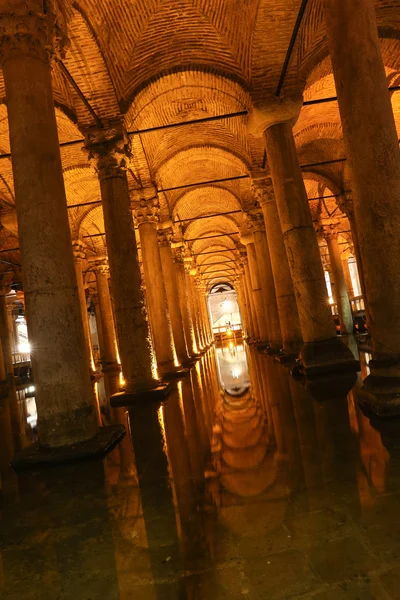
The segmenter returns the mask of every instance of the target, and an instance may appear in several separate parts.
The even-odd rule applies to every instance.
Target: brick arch
[[[240,210],[241,206],[239,198],[233,192],[222,187],[212,186],[203,186],[188,191],[183,195],[178,200],[171,208],[171,213],[173,218],[187,219],[202,216],[213,213]],[[231,215],[238,220],[240,213],[236,215]]]

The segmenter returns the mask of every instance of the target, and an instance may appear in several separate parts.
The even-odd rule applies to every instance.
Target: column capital
[[[261,179],[252,179],[251,188],[255,197],[261,205],[266,204],[271,202],[275,202],[275,198],[273,185],[271,177],[266,177]]]
[[[46,2],[35,0],[9,0],[2,4],[0,16],[0,64],[4,65],[7,60],[19,56],[31,56],[42,60],[49,61],[56,55],[63,56],[68,45],[67,28],[67,19],[72,10],[72,2],[68,1],[61,3],[56,0],[50,0]]]
[[[1,276],[0,277],[0,295],[6,296],[6,295],[10,293],[11,289],[11,285],[14,277],[14,273],[8,273]]]
[[[145,223],[150,223],[156,226],[159,221],[160,207],[158,197],[154,197],[149,199],[141,198],[137,201],[133,201],[131,205],[134,212],[135,220],[136,224],[139,226]]]
[[[88,152],[89,160],[92,160],[100,180],[117,177],[124,177],[131,158],[130,143],[129,137],[123,124],[119,119],[115,121],[110,121],[106,127],[102,128],[89,128],[84,131],[85,139],[85,147]]]
[[[351,191],[345,191],[340,194],[337,198],[337,203],[340,210],[349,218],[353,218],[354,214],[353,196]]]
[[[75,240],[72,242],[74,262],[82,262],[86,257],[86,255],[83,242],[80,240]]]
[[[247,226],[250,232],[254,233],[260,231],[265,231],[265,225],[262,211],[260,207],[256,206],[257,207],[253,207],[245,212],[246,217],[245,218]]]
[[[161,247],[170,246],[173,238],[173,232],[171,227],[167,227],[169,228],[158,229],[157,235],[158,239],[158,242]]]
[[[108,259],[103,258],[92,263],[93,270],[97,273],[103,274],[109,277],[110,272],[109,269]]]

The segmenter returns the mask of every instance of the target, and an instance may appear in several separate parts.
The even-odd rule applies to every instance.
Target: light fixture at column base
[[[304,374],[309,378],[323,374],[345,372],[355,372],[360,370],[360,364],[354,357],[350,349],[338,338],[332,338],[330,339],[304,343],[300,353],[300,358]]]
[[[145,402],[152,401],[162,401],[162,399],[167,397],[171,390],[171,383],[163,383],[156,387],[145,390],[139,390],[135,392],[119,392],[111,396],[110,401],[110,405],[113,407],[117,407],[135,405]]]
[[[78,443],[71,446],[64,446],[55,448],[41,447],[38,441],[15,455],[10,465],[17,471],[32,469],[37,469],[55,466],[65,463],[71,463],[104,458],[119,443],[126,434],[125,427],[119,423],[112,426],[100,427],[97,435],[93,438],[84,442]]]
[[[369,375],[364,381],[362,387],[357,394],[357,398],[359,403],[366,411],[382,417],[389,417],[395,415],[400,415],[400,377],[382,377],[373,375]]]

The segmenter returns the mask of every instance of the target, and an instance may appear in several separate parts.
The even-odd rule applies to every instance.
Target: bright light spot
[[[221,303],[221,308],[224,312],[228,313],[232,312],[232,308],[233,308],[232,302],[226,299],[224,299]]]
[[[120,372],[119,379],[120,386],[123,387],[126,385],[126,382],[123,376],[122,372]]]
[[[33,392],[35,391],[35,387],[34,386],[30,386],[27,390],[29,392]]]
[[[232,331],[231,329],[227,329],[226,334],[227,332],[227,336],[231,337],[232,335]]]
[[[27,342],[21,342],[18,347],[18,351],[21,353],[30,353],[31,349],[30,344]]]
[[[333,297],[329,297],[328,300],[328,304],[333,305],[334,303]]]
[[[231,372],[233,379],[239,379],[241,372],[240,368],[233,368]]]

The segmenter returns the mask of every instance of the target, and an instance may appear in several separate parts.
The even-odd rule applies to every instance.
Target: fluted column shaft
[[[138,225],[141,246],[144,274],[146,285],[146,297],[150,318],[150,323],[153,335],[155,350],[159,371],[163,375],[176,370],[176,354],[169,310],[157,236],[158,200],[153,199],[149,201],[141,200],[139,204],[135,204],[135,215]]]
[[[333,232],[329,232],[324,235],[327,243],[331,267],[336,293],[336,301],[338,305],[340,328],[341,334],[352,334],[353,330],[353,318],[344,275],[341,258],[341,254],[337,239],[337,235]]]
[[[283,347],[284,351],[289,354],[299,352],[302,345],[302,336],[297,305],[281,227],[271,179],[253,181],[253,187],[258,198],[262,209],[265,225],[277,302]]]
[[[177,278],[171,247],[171,241],[172,233],[162,230],[159,234],[160,252],[161,262],[167,298],[168,306],[176,352],[177,357],[180,364],[186,363],[189,359],[184,330],[184,323],[179,298]]]
[[[370,315],[368,325],[372,338],[372,349],[373,359],[370,363],[371,377],[392,379],[400,377],[400,274],[398,266],[400,255],[400,159],[397,135],[382,56],[373,0],[358,0],[354,3],[338,2],[331,0],[323,0],[328,43],[336,86],[346,152],[350,162],[353,187],[354,211],[364,274],[368,308]]]
[[[94,438],[98,431],[85,352],[85,343],[73,257],[53,97],[49,51],[52,45],[53,16],[50,7],[45,16],[36,5],[30,11],[20,15],[1,13],[0,59],[5,83],[11,151],[22,262],[22,273],[30,340],[32,347],[31,358],[36,390],[35,396],[38,413],[39,439],[42,446],[61,447]]]
[[[126,172],[126,162],[129,156],[128,140],[120,123],[116,123],[112,130],[88,130],[86,144],[92,157],[95,158],[99,177],[112,290],[117,338],[122,370],[128,393],[140,392],[153,389],[159,385],[152,342],[143,293]]]

